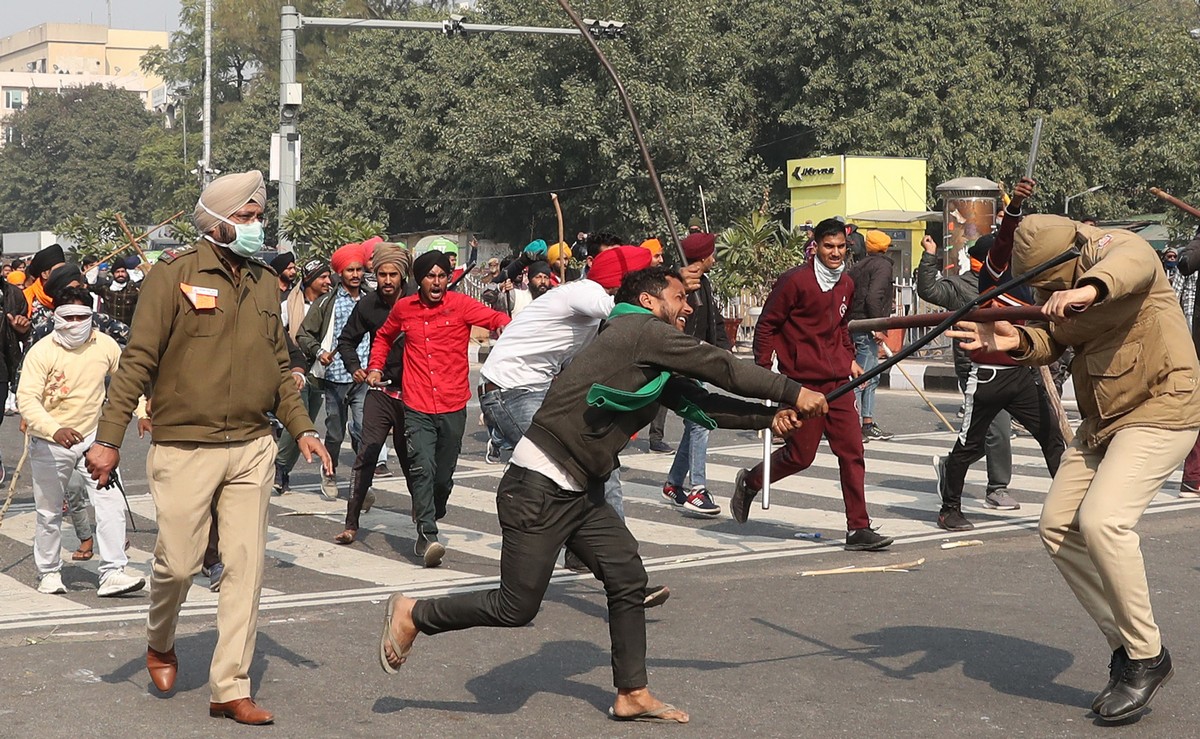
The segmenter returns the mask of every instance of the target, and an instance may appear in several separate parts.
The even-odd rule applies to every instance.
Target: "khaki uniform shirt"
[[[158,442],[188,441],[206,443],[247,442],[271,433],[267,414],[272,411],[295,437],[315,429],[303,407],[291,375],[281,318],[277,281],[273,272],[261,262],[246,260],[238,281],[217,255],[216,247],[203,240],[195,246],[165,254],[144,280],[128,346],[112,379],[96,439],[119,447],[139,397],[147,387],[153,389],[153,441]]]
[[[1091,283],[1102,289],[1102,298],[1071,320],[1044,328],[1020,327],[1020,347],[1010,355],[1023,364],[1044,365],[1056,360],[1069,345],[1077,351],[1070,367],[1082,420],[1077,434],[1091,448],[1102,446],[1120,429],[1138,426],[1177,430],[1200,428],[1200,369],[1184,315],[1152,246],[1131,232],[1079,226],[1080,255],[1067,279],[1075,286]],[[1052,249],[1029,255],[1030,262],[1035,264],[1055,256]]]

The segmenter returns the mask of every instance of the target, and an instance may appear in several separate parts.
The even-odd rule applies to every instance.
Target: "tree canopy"
[[[1200,198],[1200,46],[1186,31],[1200,24],[1195,4],[1182,0],[975,0],[898,0],[889,3],[752,0],[577,0],[581,15],[628,21],[627,38],[602,42],[634,101],[677,221],[699,213],[698,187],[703,186],[714,231],[757,208],[765,194],[783,203],[786,159],[825,154],[914,156],[928,159],[930,188],[949,178],[973,174],[1012,183],[1023,167],[1034,118],[1045,118],[1035,208],[1059,212],[1064,195],[1105,184],[1077,206],[1107,218],[1166,209],[1147,193],[1152,184],[1184,197]],[[638,238],[665,229],[614,87],[584,43],[571,37],[480,35],[450,38],[427,32],[307,28],[299,33],[301,80],[305,83],[299,205],[383,222],[390,233],[443,229],[473,230],[512,243],[553,234],[555,223],[549,193],[559,193],[570,231],[604,229]],[[159,134],[145,111],[63,117],[70,94],[38,94],[12,120],[24,144],[0,147],[0,210],[5,228],[31,228],[108,206],[141,220],[169,214],[196,197],[179,133]],[[273,0],[217,0],[214,166],[225,171],[267,166],[269,134],[277,128],[278,3]],[[199,90],[201,3],[184,0],[180,27],[169,50],[150,54],[143,66]],[[302,14],[443,19],[446,4],[397,0],[297,0]],[[553,1],[481,0],[469,19],[485,23],[567,26],[568,20]]]

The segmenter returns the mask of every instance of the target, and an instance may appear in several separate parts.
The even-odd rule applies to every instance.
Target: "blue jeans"
[[[679,487],[683,487],[686,476],[690,475],[691,487],[706,487],[706,460],[709,430],[685,418],[683,435],[666,479],[667,484]]]
[[[324,381],[324,397],[326,414],[324,443],[333,463],[336,473],[339,452],[349,426],[352,450],[357,455],[361,435],[366,386],[358,383],[339,383]]]
[[[502,448],[512,450],[524,435],[532,421],[534,415],[543,403],[548,389],[515,388],[515,389],[497,389],[480,394],[480,405],[486,422],[496,430],[502,442]]]
[[[869,371],[878,365],[878,359],[879,345],[875,340],[873,332],[852,332],[851,336],[855,347],[855,360],[864,372]],[[861,418],[874,418],[874,411],[875,392],[879,381],[877,376],[855,390]]]

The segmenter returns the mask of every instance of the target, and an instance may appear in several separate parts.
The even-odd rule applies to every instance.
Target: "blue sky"
[[[111,4],[113,26],[119,28],[172,31],[177,29],[179,6],[179,0],[97,0],[44,0],[40,2],[26,2],[19,0],[0,0],[4,7],[0,15],[0,38],[46,22],[93,23],[103,25],[107,23],[108,4]]]

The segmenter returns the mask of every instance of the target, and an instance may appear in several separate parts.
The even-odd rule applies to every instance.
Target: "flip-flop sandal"
[[[612,707],[609,708],[608,715],[611,720],[622,722],[678,723],[683,723],[671,718],[664,718],[663,715],[669,712],[679,710],[671,704],[664,704],[661,707],[640,713],[627,716],[621,716],[617,715]]]
[[[396,603],[404,594],[396,593],[388,598],[385,620],[379,648],[379,661],[382,668],[387,674],[394,674],[398,673],[398,667],[394,667],[388,663],[385,648],[390,646],[394,653],[399,656],[401,667],[411,651],[412,644],[406,649],[402,650],[391,633],[392,615]]]
[[[342,545],[348,545],[353,543],[356,539],[356,531],[346,530],[334,537],[333,541],[337,544]]]
[[[71,555],[72,561],[88,561],[92,559],[94,555],[93,539],[89,538],[81,542],[79,548]],[[84,542],[88,542],[88,545],[86,549],[84,547]]]

